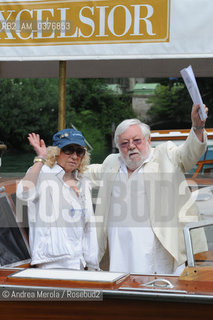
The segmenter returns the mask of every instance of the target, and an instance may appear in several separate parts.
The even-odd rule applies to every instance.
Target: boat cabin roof
[[[174,142],[175,144],[180,145],[188,137],[190,130],[191,129],[175,129],[173,130],[151,130],[151,143],[153,147],[154,147],[163,142],[164,141],[168,141],[170,140]],[[208,128],[206,129],[208,140],[208,146],[213,146],[213,128]]]

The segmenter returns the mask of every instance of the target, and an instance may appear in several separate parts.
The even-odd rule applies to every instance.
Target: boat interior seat
[[[19,215],[21,218],[20,224],[22,228],[26,239],[29,244],[29,230],[28,213],[28,209],[27,204],[19,199],[17,203],[16,198],[16,194],[14,193],[10,195],[11,197],[12,203],[13,201],[14,208],[16,208],[16,210],[19,210]]]
[[[30,262],[30,255],[29,246],[24,233],[21,225],[17,221],[16,217],[15,212],[8,197],[6,193],[1,193],[0,196],[0,256],[0,267],[4,266],[16,266],[24,264]]]

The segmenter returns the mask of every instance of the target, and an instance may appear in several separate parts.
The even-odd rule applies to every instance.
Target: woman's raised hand
[[[31,133],[28,135],[28,139],[30,143],[34,149],[38,157],[39,156],[43,158],[46,159],[47,153],[47,149],[44,140],[40,138],[39,134]]]

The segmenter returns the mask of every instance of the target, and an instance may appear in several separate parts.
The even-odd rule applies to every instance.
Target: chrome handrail
[[[164,288],[174,288],[174,284],[173,286],[172,284],[169,280],[161,278],[157,279],[155,279],[144,284],[141,284],[141,286],[153,287]]]

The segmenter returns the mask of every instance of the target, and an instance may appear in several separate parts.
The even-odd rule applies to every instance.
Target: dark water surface
[[[2,165],[0,168],[0,176],[23,176],[29,167],[33,164],[33,160],[35,156],[35,153],[13,152],[6,152],[3,154],[2,161]],[[91,163],[102,163],[102,162],[105,158],[107,156],[107,152],[100,152],[98,153],[93,153],[91,156]],[[213,147],[209,147],[207,152],[206,159],[213,159]]]
[[[0,177],[6,176],[10,176],[19,177],[24,175],[29,167],[33,164],[34,156],[35,158],[35,154],[34,152],[30,153],[20,152],[11,152],[7,151],[3,153],[2,160],[2,165],[0,168]],[[104,152],[92,152],[91,157],[91,163],[102,163],[108,153],[106,151]]]
[[[23,176],[27,169],[32,165],[35,154],[33,153],[28,153],[20,152],[22,153],[16,152],[5,152],[2,157],[2,165],[0,168],[0,175],[3,176]]]

